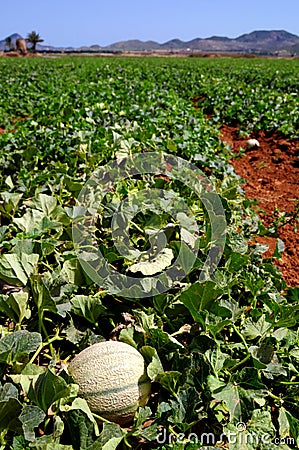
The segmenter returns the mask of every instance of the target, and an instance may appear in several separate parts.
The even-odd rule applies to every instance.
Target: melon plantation
[[[265,246],[254,242],[257,235],[277,237],[276,230],[264,227],[241,187],[244,182],[236,174],[229,161],[233,156],[232,149],[219,138],[222,124],[238,126],[240,135],[249,137],[261,129],[269,134],[277,132],[287,140],[299,139],[299,60],[167,58],[48,58],[0,59],[0,239],[0,449],[67,449],[83,450],[228,448],[232,450],[283,450],[299,448],[299,289],[287,285],[274,263],[281,255],[284,246],[278,238],[273,258],[264,258]],[[122,426],[95,413],[68,371],[68,364],[82,351],[93,344],[113,339],[138,349],[145,362],[146,376],[151,382],[151,394],[147,404],[139,407],[132,421]],[[209,276],[200,277],[214,245],[213,204],[210,210],[178,171],[173,176],[171,160],[197,167],[200,172],[196,179],[206,180],[221,205],[221,221],[225,220],[225,231],[216,231],[226,238],[213,271]],[[163,171],[151,173],[145,163],[143,172],[120,178],[112,185],[113,177],[108,171],[103,197],[93,196],[90,208],[82,209],[78,202],[83,188],[97,170],[116,161],[121,170],[127,161],[144,159],[154,154],[169,155]],[[98,248],[106,262],[105,270],[135,279],[150,295],[125,295],[114,287],[112,276],[105,275],[103,284],[93,268],[91,247]],[[152,295],[147,283],[158,274],[166,273],[176,259],[189,267],[184,276]],[[93,232],[93,243],[78,256],[74,226],[79,216],[94,211],[96,219],[87,224]],[[183,205],[194,221],[186,213],[172,214],[170,208],[161,213],[149,196],[161,192],[160,203]],[[125,209],[129,205],[132,210],[129,223],[122,225],[120,212],[116,224],[113,220],[121,205]],[[152,260],[134,260],[132,256],[149,253],[154,241],[158,248]],[[197,250],[191,265],[189,247],[196,242]],[[130,254],[124,256],[120,249],[124,241],[129,246]]]

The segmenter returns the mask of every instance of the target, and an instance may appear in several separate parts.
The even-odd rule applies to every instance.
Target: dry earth
[[[263,131],[251,136],[259,141],[260,147],[251,150],[247,150],[245,156],[234,158],[229,162],[234,166],[236,173],[247,181],[243,187],[248,198],[258,201],[257,211],[264,225],[268,228],[285,212],[290,213],[294,212],[299,202],[299,141],[289,141],[274,133],[267,135]],[[280,239],[284,242],[285,248],[280,259],[275,259],[275,265],[279,267],[287,284],[291,286],[299,286],[299,243],[296,225],[299,229],[299,221],[290,216],[287,223],[278,227],[277,232]],[[236,154],[240,154],[240,148],[246,149],[246,139],[240,137],[237,128],[224,125],[221,131],[223,141],[230,145]],[[271,257],[275,250],[277,239],[272,237],[266,237],[256,236],[255,241],[268,245],[269,249],[263,256]]]

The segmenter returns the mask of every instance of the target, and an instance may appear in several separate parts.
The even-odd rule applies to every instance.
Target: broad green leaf
[[[22,408],[22,406],[18,398],[18,392],[15,386],[10,383],[6,383],[2,388],[0,384],[0,430],[11,429],[9,430],[17,431],[21,424],[16,420]]]
[[[21,231],[23,231],[28,234],[35,233],[39,233],[42,229],[43,231],[42,223],[43,225],[43,220],[45,217],[43,213],[41,211],[29,209],[21,218],[14,218],[13,221]]]
[[[151,409],[147,406],[145,407],[139,407],[136,412],[134,419],[134,424],[133,426],[136,430],[134,433],[135,435],[137,434],[137,430],[141,431],[142,426],[145,421],[151,416]]]
[[[12,250],[14,250],[12,252],[16,254],[21,258],[23,253],[25,253],[28,255],[30,255],[34,253],[34,246],[35,244],[33,239],[20,239],[18,240],[17,240]]]
[[[181,294],[179,298],[182,302],[188,309],[192,315],[195,321],[202,322],[202,316],[200,313],[205,310],[209,311],[215,301],[222,293],[222,289],[218,287],[213,281],[208,281],[203,284],[199,283],[195,283]]]
[[[250,318],[248,318],[245,323],[245,328],[244,326],[243,333],[244,337],[250,340],[252,340],[256,338],[257,337],[263,336],[267,331],[270,331],[271,327],[271,325],[266,319],[265,315],[263,315],[258,319],[259,320],[255,322]]]
[[[31,311],[28,306],[28,302],[29,296],[28,292],[14,292],[16,293],[11,293],[9,297],[5,298],[5,296],[0,296],[0,311],[4,312],[7,316],[13,320],[17,325],[21,324],[24,318],[29,319],[31,315]]]
[[[94,441],[95,441],[94,426],[93,422],[88,418],[84,411],[79,408],[72,408],[65,413],[69,430],[70,430],[72,445],[74,450],[85,450],[91,447]]]
[[[14,212],[17,208],[20,201],[23,195],[24,194],[14,193],[10,193],[5,191],[0,193],[0,197],[4,201],[0,203],[0,212],[1,210],[5,212],[10,213]]]
[[[46,415],[38,406],[30,405],[25,405],[22,409],[19,419],[21,421],[25,439],[28,441],[33,441],[35,438],[35,434],[34,429],[39,426],[40,423],[45,419]]]
[[[99,437],[87,450],[116,450],[118,446],[123,439],[126,434],[126,431],[122,429],[119,425],[112,423],[103,423],[103,429]]]
[[[297,347],[295,348],[294,348],[289,352],[290,356],[296,360],[297,363],[299,360],[299,348]]]
[[[286,410],[285,412],[287,419],[289,423],[290,431],[291,436],[295,439],[295,443],[299,448],[299,420],[293,416],[290,412]]]
[[[228,236],[228,245],[231,247],[232,251],[240,255],[245,255],[248,249],[248,244],[244,237],[241,233],[233,233],[231,232]]]
[[[159,375],[164,373],[164,370],[156,349],[152,347],[148,346],[143,346],[140,350],[147,364],[147,373],[149,377],[152,381],[156,381],[156,380]]]
[[[59,404],[59,411],[65,412],[69,426],[73,433],[72,438],[74,447],[79,449],[87,447],[93,442],[92,438],[99,435],[98,425],[85,399],[77,397],[69,405],[68,403],[74,396],[78,394],[78,385],[72,384],[70,387],[70,396],[62,398]]]
[[[14,436],[13,438],[12,449],[15,450],[30,450],[30,448],[23,435],[19,435],[21,436]]]
[[[212,349],[207,350],[204,355],[206,359],[211,366],[213,371],[213,373],[218,373],[222,369],[225,362],[229,357],[229,355],[222,353],[220,349],[217,346],[216,348],[212,350]]]
[[[26,285],[29,277],[34,271],[38,262],[39,256],[35,253],[28,255],[24,252],[20,257],[16,254],[11,254],[7,253],[0,257],[0,278],[11,285],[22,286]]]
[[[67,340],[74,344],[78,344],[85,336],[85,333],[76,328],[72,319],[70,320],[70,324],[65,330]]]
[[[152,328],[146,340],[151,342],[155,347],[158,351],[163,349],[165,352],[166,348],[169,351],[179,348],[183,348],[184,346],[176,339],[172,336],[170,335],[166,332],[157,327],[156,328]]]
[[[23,369],[21,373],[20,374],[10,375],[10,377],[14,383],[22,385],[21,386],[22,390],[27,397],[31,385],[33,380],[36,380],[40,374],[42,374],[45,370],[45,368],[37,366],[36,364],[32,364],[28,363]]]
[[[143,327],[145,331],[149,333],[151,329],[156,328],[157,326],[155,323],[155,315],[153,314],[147,314],[143,311],[141,310],[140,312],[139,310],[135,312],[136,314],[140,319]]]
[[[22,363],[26,362],[28,358],[29,354],[37,350],[40,345],[42,341],[41,335],[36,332],[30,332],[26,330],[22,330],[14,332],[5,335],[0,341],[0,362],[11,364],[15,362]]]
[[[72,311],[76,314],[84,318],[93,324],[97,323],[101,315],[106,308],[102,304],[101,300],[96,297],[92,297],[81,295],[76,295],[71,298]]]
[[[43,411],[47,412],[49,407],[56,401],[64,397],[66,397],[69,393],[69,387],[65,380],[61,377],[54,374],[50,369],[46,369],[46,371],[39,375],[32,383],[29,390],[28,395],[31,401],[41,408]]]
[[[212,397],[219,401],[223,401],[227,407],[230,415],[230,421],[235,421],[241,420],[242,411],[241,410],[240,394],[239,387],[230,383],[224,386],[223,387],[223,383],[215,384],[216,381],[214,377],[213,378],[209,377],[209,385],[212,392]]]
[[[43,278],[39,275],[33,275],[30,279],[31,284],[31,288],[33,296],[33,299],[40,313],[44,311],[50,311],[54,313],[58,311],[55,303]]]
[[[209,375],[207,379],[207,384],[211,392],[222,390],[226,385],[224,382],[219,380],[216,376],[210,375]]]
[[[122,329],[119,335],[119,339],[120,341],[137,348],[137,345],[135,341],[134,340],[134,335],[135,331],[134,327],[128,327],[130,328],[126,328]]]
[[[172,395],[176,395],[178,393],[179,389],[179,381],[182,377],[182,373],[178,371],[166,371],[162,373],[158,373],[155,377],[154,381],[160,383],[162,387],[169,391]]]
[[[57,205],[57,201],[54,197],[44,194],[40,193],[32,199],[28,200],[26,204],[33,209],[36,209],[42,211],[46,217],[50,217]]]
[[[279,415],[278,419],[279,425],[279,435],[281,439],[290,436],[290,428],[286,409],[283,407],[281,407],[279,411]]]
[[[55,442],[53,438],[53,435],[45,435],[36,439],[32,442],[30,442],[30,449],[32,448],[38,450],[74,450],[73,446],[69,445],[60,444],[59,442]]]
[[[64,278],[65,278],[68,283],[71,283],[80,286],[85,283],[85,279],[82,270],[81,266],[77,258],[71,258],[73,259],[66,260],[63,264],[63,266],[60,275]]]
[[[249,422],[248,423],[248,431],[251,432],[255,432],[259,435],[261,436],[263,434],[273,439],[275,435],[275,429],[271,418],[271,414],[269,410],[262,410],[257,409],[253,410],[252,416]]]
[[[155,274],[161,272],[169,266],[170,266],[172,261],[174,257],[173,253],[171,249],[165,248],[159,252],[159,253],[155,258],[151,259],[147,259],[146,261],[142,261],[134,264],[129,267],[129,270],[133,273],[140,272],[146,276],[150,276]]]
[[[282,257],[281,256],[283,252],[285,249],[285,245],[283,241],[279,238],[278,237],[277,241],[274,253],[273,252],[273,257],[278,259]]]

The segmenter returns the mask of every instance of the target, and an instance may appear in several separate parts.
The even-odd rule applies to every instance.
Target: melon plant
[[[104,418],[119,424],[126,424],[132,420],[138,407],[146,405],[150,394],[151,386],[150,380],[147,376],[143,356],[133,347],[127,344],[116,341],[107,341],[95,344],[85,349],[74,358],[69,365],[68,369],[69,373],[79,386],[79,395],[86,399],[91,411]]]

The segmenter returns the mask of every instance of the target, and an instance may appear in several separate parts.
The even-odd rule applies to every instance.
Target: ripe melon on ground
[[[119,424],[126,424],[132,420],[138,407],[146,405],[150,394],[151,384],[147,376],[143,356],[133,347],[124,343],[116,341],[107,341],[92,345],[81,352],[73,359],[68,367],[69,374],[73,377],[74,381],[79,385],[79,395],[86,399],[91,411],[101,416],[106,419]]]

